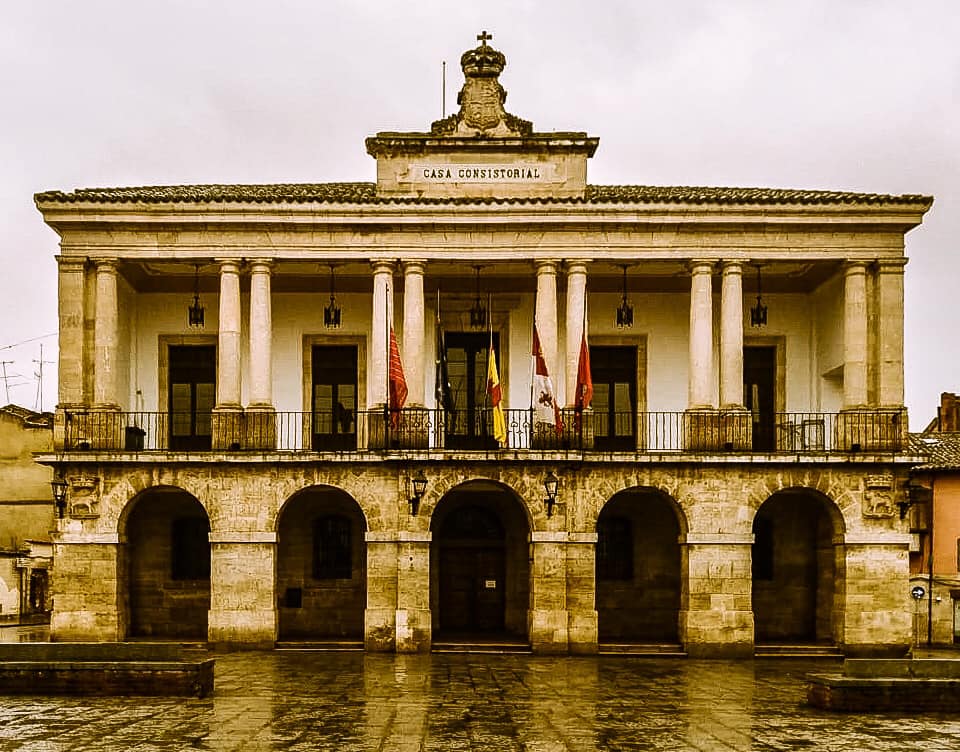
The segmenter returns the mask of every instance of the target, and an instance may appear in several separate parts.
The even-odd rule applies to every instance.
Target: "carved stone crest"
[[[88,476],[72,476],[68,479],[69,487],[69,516],[75,519],[93,519],[100,516],[100,478]]]
[[[892,475],[884,474],[866,476],[865,481],[864,499],[862,515],[866,518],[890,518],[894,517],[896,506],[894,498],[894,480]]]

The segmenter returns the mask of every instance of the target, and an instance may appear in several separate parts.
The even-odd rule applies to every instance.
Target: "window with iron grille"
[[[176,580],[210,580],[210,553],[208,520],[202,516],[173,519],[171,534],[171,556],[172,578]]]
[[[314,545],[313,570],[315,579],[349,579],[352,575],[351,520],[341,515],[326,515],[315,520],[314,527]]]
[[[631,580],[633,576],[633,542],[632,523],[628,518],[612,516],[603,518],[598,522],[597,529],[598,534],[596,564],[597,580]]]

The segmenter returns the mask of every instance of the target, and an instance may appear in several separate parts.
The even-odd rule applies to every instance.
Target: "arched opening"
[[[753,522],[752,573],[752,599],[755,627],[755,642],[759,644],[792,643],[830,643],[836,641],[838,599],[842,582],[843,564],[842,546],[834,546],[839,522],[834,520],[832,504],[819,493],[806,489],[787,489],[774,494],[761,505]]]
[[[451,490],[439,503],[432,517],[431,570],[431,597],[432,625],[435,641],[453,640],[458,641],[510,637],[526,639],[529,590],[528,522],[522,506],[512,492],[490,481],[471,481]]]
[[[128,636],[165,639],[206,640],[208,612],[210,607],[210,565],[209,520],[205,510],[196,498],[179,488],[159,487],[144,491],[134,502],[127,516],[123,567],[126,571],[128,606]]]
[[[278,633],[280,640],[363,640],[364,614],[366,602],[366,521],[358,504],[346,492],[330,487],[312,487],[299,492],[286,502],[278,521],[277,556]]]
[[[621,491],[608,501],[598,517],[596,559],[596,607],[598,614],[598,639],[606,643],[678,643],[681,594],[681,549],[679,543],[681,528],[674,504],[662,493],[654,489],[637,488]]]

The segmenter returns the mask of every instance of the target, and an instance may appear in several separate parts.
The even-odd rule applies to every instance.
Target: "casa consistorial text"
[[[542,182],[547,181],[546,172],[541,165],[528,163],[526,164],[413,164],[410,168],[410,175],[413,179],[441,183],[494,183],[514,182],[519,183]]]

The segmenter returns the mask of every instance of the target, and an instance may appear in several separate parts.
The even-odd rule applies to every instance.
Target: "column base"
[[[396,632],[396,653],[423,653],[430,652],[432,637],[431,611],[427,609],[398,609],[395,614]]]
[[[532,651],[537,654],[565,654],[569,652],[568,612],[564,609],[551,609],[547,610],[531,610],[528,615],[528,634]]]
[[[254,450],[274,450],[277,446],[277,435],[276,412],[274,407],[269,405],[252,405],[247,407],[244,416],[244,437],[243,448]]]
[[[244,429],[244,412],[242,407],[236,406],[218,406],[212,411],[211,420],[211,429],[212,435],[211,448],[216,451],[237,451],[243,449]]]
[[[568,611],[568,633],[569,651],[572,654],[589,655],[598,653],[598,612],[594,610],[581,612]]]
[[[840,411],[836,418],[834,444],[836,450],[846,452],[885,452],[898,451],[905,447],[908,427],[907,413],[905,409],[886,409],[853,408]]]
[[[396,648],[396,622],[397,610],[393,609],[379,608],[373,609],[369,608],[364,611],[364,646],[367,652],[394,652]]]
[[[721,412],[715,408],[692,408],[685,411],[682,417],[682,448],[687,451],[698,452],[712,452],[719,451],[723,446],[721,427]]]

